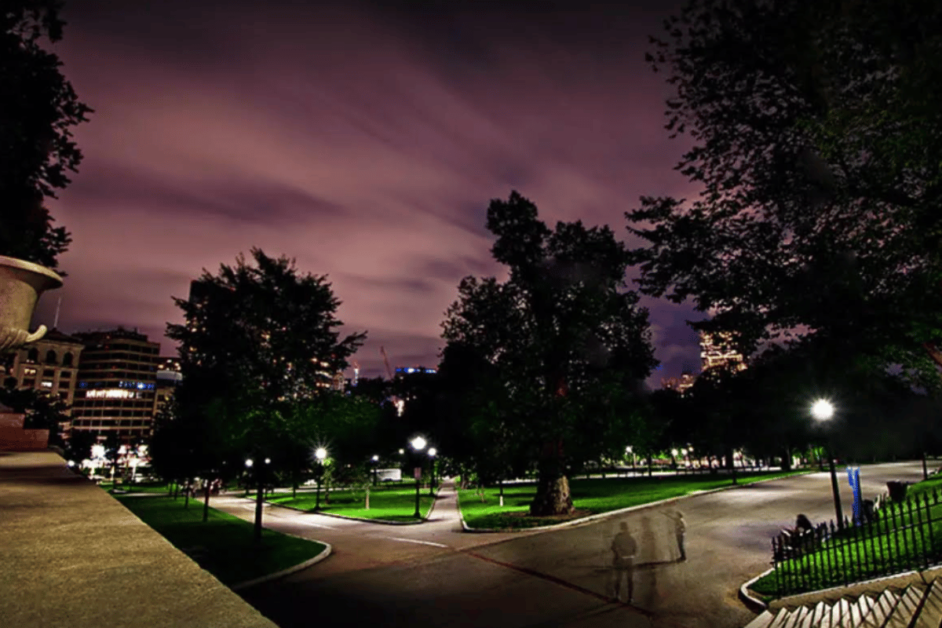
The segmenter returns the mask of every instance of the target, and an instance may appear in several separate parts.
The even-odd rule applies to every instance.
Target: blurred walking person
[[[615,600],[620,600],[621,582],[623,578],[626,582],[626,599],[621,601],[633,603],[633,583],[634,559],[637,552],[637,543],[631,535],[626,522],[621,522],[619,532],[615,535],[611,547],[613,555],[613,571],[615,580],[614,587],[614,596]]]
[[[675,534],[680,556],[679,561],[682,562],[686,561],[685,539],[686,526],[682,511],[675,511],[670,515],[674,521]]]

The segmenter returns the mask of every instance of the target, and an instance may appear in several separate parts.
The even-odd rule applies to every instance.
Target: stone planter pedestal
[[[57,273],[40,265],[13,258],[0,256],[0,354],[14,351],[26,344],[41,339],[48,329],[42,324],[32,335],[28,328],[39,297],[44,291],[62,287],[63,280]]]

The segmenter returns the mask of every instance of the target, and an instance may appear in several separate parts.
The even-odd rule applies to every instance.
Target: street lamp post
[[[421,467],[416,467],[415,480],[416,489],[415,498],[415,511],[414,515],[417,519],[421,519],[420,508],[420,491]],[[420,436],[416,436],[410,443],[413,449],[417,454],[423,450],[427,444],[424,438]]]
[[[431,461],[429,495],[434,497],[435,471],[435,457],[437,454],[437,449],[433,447],[428,450],[428,454]]]
[[[317,459],[318,467],[318,472],[316,494],[315,512],[319,510],[320,505],[319,504],[320,491],[323,474],[323,462],[327,455],[326,448],[320,447],[315,450],[315,458]]]
[[[828,439],[826,439],[825,450],[825,454],[828,460],[835,511],[839,529],[843,529],[843,515],[835,467],[832,452],[831,452]],[[824,422],[828,421],[832,418],[834,411],[833,405],[828,400],[820,399],[815,402],[811,409],[811,413],[814,419],[820,422]]]
[[[378,467],[379,455],[372,455],[373,471],[373,487],[377,486],[378,479]]]

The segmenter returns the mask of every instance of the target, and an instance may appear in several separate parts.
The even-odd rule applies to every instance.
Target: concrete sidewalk
[[[0,556],[4,557],[0,577],[0,616],[3,626],[22,628],[98,628],[106,626],[209,628],[278,628],[271,622],[93,483],[70,471],[61,457],[51,452],[0,452]]]

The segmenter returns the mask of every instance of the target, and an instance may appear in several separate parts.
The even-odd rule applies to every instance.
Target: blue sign
[[[861,525],[860,507],[861,501],[859,478],[859,467],[853,470],[849,465],[846,469],[848,476],[849,483],[852,489],[854,498],[853,507],[853,517],[856,525]]]

